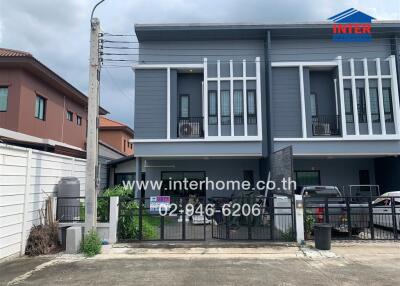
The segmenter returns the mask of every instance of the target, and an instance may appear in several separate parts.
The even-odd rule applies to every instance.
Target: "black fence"
[[[151,198],[144,198],[138,199],[121,197],[119,203],[119,217],[117,237],[118,235],[118,241],[154,241],[201,240],[206,240],[206,228],[209,221],[205,215],[194,223],[194,217],[186,212],[193,209],[191,207],[197,208],[199,204],[205,205],[205,198],[196,198],[196,201],[186,197],[170,197],[171,208],[151,209]]]
[[[85,222],[85,197],[57,197],[56,220],[62,223],[79,222]],[[97,197],[97,222],[109,222],[110,202],[109,197]]]
[[[341,240],[398,240],[400,228],[400,197],[382,197],[378,198],[372,197],[354,197],[332,198],[330,197],[322,198],[304,197],[304,219],[305,235],[306,239],[312,239],[313,233],[313,228],[316,223],[329,223],[332,227],[332,239]]]
[[[317,116],[313,116],[312,119],[312,132],[313,136],[340,136],[341,134],[341,120],[339,115],[319,115]]]
[[[203,127],[203,117],[189,117],[185,118],[178,118],[177,130],[177,134],[178,138],[197,138],[202,137],[204,136]]]
[[[277,196],[273,197],[251,196],[249,197],[237,197],[228,199],[224,198],[215,198],[215,207],[212,228],[212,238],[227,240],[263,240],[286,241],[294,241],[296,237],[295,230],[294,208],[292,196]]]
[[[292,197],[283,196],[271,198],[251,196],[253,197],[222,198],[216,197],[206,199],[202,197],[170,197],[169,207],[154,208],[151,202],[152,198],[135,199],[131,198],[120,198],[119,206],[118,241],[166,241],[219,239],[226,240],[272,240],[291,241],[295,240],[295,232],[294,209]]]

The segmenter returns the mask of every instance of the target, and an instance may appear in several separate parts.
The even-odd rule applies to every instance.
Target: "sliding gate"
[[[128,198],[120,198],[119,207],[118,241],[122,242],[131,241],[181,241],[185,240],[196,241],[209,239],[232,240],[260,240],[295,241],[295,219],[293,197],[289,195],[274,195],[273,197],[245,196],[234,198],[210,198],[207,202],[204,198],[172,197],[166,197],[169,201],[168,208],[158,206],[154,207],[154,197],[138,199]]]
[[[216,239],[231,240],[263,240],[286,241],[295,241],[295,220],[293,196],[287,195],[275,195],[272,197],[247,197],[233,198],[229,204],[216,206],[212,228],[212,237]]]

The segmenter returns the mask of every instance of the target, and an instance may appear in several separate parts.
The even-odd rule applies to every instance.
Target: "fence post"
[[[369,217],[370,223],[369,222],[370,227],[371,239],[374,240],[375,238],[374,228],[373,215],[372,203],[372,199],[373,198],[369,197],[368,206],[369,213]]]
[[[140,197],[139,202],[139,240],[141,241],[143,238],[142,227],[142,223],[143,209],[142,200]]]
[[[296,228],[296,237],[297,243],[302,244],[303,244],[305,240],[304,233],[305,233],[304,228],[304,203],[303,199],[301,195],[295,195],[295,218],[296,224],[295,222]]]
[[[349,197],[348,196],[344,197],[346,198],[346,207],[347,223],[348,235],[350,239],[352,236],[352,230],[351,213],[349,199]]]
[[[109,243],[113,243],[117,242],[117,228],[118,224],[119,208],[118,203],[119,205],[119,197],[114,196],[109,198]]]
[[[392,197],[391,200],[392,217],[393,228],[394,238],[396,240],[398,239],[398,235],[397,222],[396,212],[395,199],[396,198]]]
[[[325,200],[324,211],[325,217],[324,221],[325,223],[329,223],[330,222],[329,213],[329,208],[328,197],[326,197]]]
[[[32,151],[32,149],[28,149],[27,156],[26,170],[25,183],[24,197],[23,214],[22,220],[21,239],[21,245],[20,254],[23,255],[25,254],[26,240],[27,242],[26,233],[26,223],[28,210],[29,198],[30,191],[31,187],[30,185],[31,173]]]

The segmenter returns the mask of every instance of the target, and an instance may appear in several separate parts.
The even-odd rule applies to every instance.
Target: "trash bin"
[[[330,250],[331,248],[331,228],[332,228],[330,224],[322,223],[320,224],[315,224],[314,227],[314,231],[315,247],[320,250]]]

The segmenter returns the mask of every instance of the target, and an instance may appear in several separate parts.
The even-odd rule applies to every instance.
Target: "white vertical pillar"
[[[261,76],[260,61],[260,57],[256,57],[256,95],[257,101],[256,99],[257,117],[257,136],[261,138],[262,136],[262,119],[261,112],[262,114],[261,101]]]
[[[170,119],[170,107],[171,89],[171,84],[170,73],[170,69],[168,66],[167,71],[167,140],[171,139],[170,138],[171,133]]]
[[[233,98],[233,62],[231,59],[229,63],[230,67],[230,114],[231,132],[231,136],[234,136],[234,119]]]
[[[204,58],[203,75],[204,73],[203,86],[203,119],[204,137],[207,138],[208,138],[208,65],[207,58]]]
[[[386,126],[384,112],[383,97],[382,78],[381,71],[381,67],[380,58],[377,58],[375,59],[376,63],[377,78],[378,86],[378,94],[379,110],[381,127],[381,131],[382,135],[386,135]]]
[[[109,235],[108,242],[111,243],[116,243],[117,241],[117,231],[118,221],[119,209],[118,205],[119,201],[119,197],[110,197],[110,206],[109,211],[110,209],[109,216]]]
[[[307,137],[306,121],[305,102],[304,80],[303,69],[303,65],[300,65],[299,68],[299,77],[300,89],[300,93],[301,113],[301,117],[302,133],[302,137],[305,138]]]
[[[301,195],[295,195],[295,208],[296,226],[296,237],[297,243],[302,244],[303,244],[305,239],[304,234],[304,216],[303,199]]]
[[[28,149],[26,161],[25,182],[24,199],[23,210],[23,214],[21,228],[22,226],[21,233],[21,243],[20,254],[23,255],[25,254],[25,250],[27,238],[27,234],[26,230],[27,226],[26,224],[27,220],[28,207],[29,203],[29,196],[31,188],[31,173],[32,153],[32,149]]]
[[[220,60],[218,60],[217,63],[217,104],[218,126],[218,136],[221,136],[221,102],[220,97],[221,99],[220,92],[221,88],[220,87],[221,82],[220,79]]]
[[[372,121],[371,115],[370,96],[369,84],[368,71],[368,65],[367,60],[365,57],[363,60],[363,68],[364,74],[365,80],[364,78],[365,92],[366,110],[367,114],[368,134],[371,135],[373,134]]]
[[[351,84],[352,89],[353,109],[353,116],[354,120],[355,134],[358,135],[359,135],[359,122],[357,106],[356,82],[355,77],[354,63],[354,59],[352,57],[350,60]]]
[[[338,110],[338,99],[337,84],[337,79],[335,79],[337,78],[333,79],[334,85],[335,101],[335,115],[337,116],[339,115]]]
[[[400,136],[400,114],[398,87],[397,75],[396,66],[396,60],[394,55],[392,55],[387,59],[389,60],[389,64],[391,79],[391,90],[392,98],[393,114],[395,127],[395,131],[396,135]]]
[[[345,110],[344,95],[343,76],[342,57],[340,56],[339,55],[336,59],[338,66],[338,84],[339,90],[340,106],[341,122],[342,132],[342,136],[345,137],[347,136],[347,130],[346,119]]]
[[[248,131],[247,114],[247,85],[246,76],[247,78],[246,69],[246,60],[244,59],[242,63],[243,69],[243,109],[244,127],[244,136],[246,136],[248,135]]]

